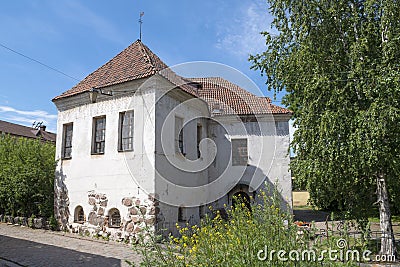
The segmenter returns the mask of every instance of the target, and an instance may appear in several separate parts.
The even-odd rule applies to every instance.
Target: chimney
[[[41,125],[40,127],[40,131],[45,131],[46,130],[46,126],[45,125]]]

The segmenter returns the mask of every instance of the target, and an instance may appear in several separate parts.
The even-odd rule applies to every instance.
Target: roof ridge
[[[68,90],[53,98],[53,101],[62,98],[67,97],[88,91],[89,90],[94,87],[100,88],[138,79],[148,77],[155,74],[160,69],[168,67],[167,65],[144,44],[140,40],[136,40],[120,52],[98,68],[93,71],[78,83]]]
[[[156,73],[157,71],[153,61],[152,60],[149,54],[148,54],[149,52],[146,48],[144,44],[142,43],[140,39],[139,39],[135,42],[138,42],[138,45],[139,43],[144,55],[147,59],[150,64],[150,65],[152,69],[152,75]]]

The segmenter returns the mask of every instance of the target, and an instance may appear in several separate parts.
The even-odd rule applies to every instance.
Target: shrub
[[[54,175],[56,164],[54,159],[55,153],[55,148],[53,144],[43,142],[39,140],[12,137],[8,135],[0,134],[0,214],[8,214],[14,216],[23,216],[28,217],[33,214],[48,217],[53,216],[54,200]]]
[[[59,225],[58,222],[53,215],[49,218],[49,226],[52,231],[54,231],[58,230]]]
[[[251,205],[251,212],[243,202],[235,208],[227,208],[228,220],[223,220],[217,211],[214,218],[205,218],[199,227],[195,225],[182,228],[178,228],[181,236],[177,237],[170,236],[169,241],[159,243],[158,236],[148,235],[142,237],[142,242],[148,240],[138,248],[143,256],[142,266],[321,266],[321,262],[315,261],[285,261],[279,260],[276,252],[270,259],[270,250],[283,250],[287,252],[306,250],[311,248],[310,236],[306,233],[299,235],[299,227],[294,224],[291,213],[280,208],[281,202],[275,189],[272,197],[263,192],[258,196],[262,203]],[[325,261],[323,266],[353,266],[352,263],[329,262]],[[268,258],[263,260],[264,255]],[[264,251],[259,254],[260,250]]]

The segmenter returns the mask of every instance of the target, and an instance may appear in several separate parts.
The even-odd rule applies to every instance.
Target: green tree
[[[266,78],[266,82],[270,90],[287,92],[283,102],[292,110],[297,128],[292,145],[297,157],[291,167],[296,174],[296,178],[306,183],[311,195],[312,202],[319,207],[335,206],[360,220],[365,220],[370,213],[374,203],[378,204],[382,234],[381,254],[396,254],[391,221],[390,205],[400,192],[399,180],[400,102],[400,10],[398,1],[363,1],[359,0],[347,1],[309,1],[269,0],[269,10],[274,19],[272,24],[275,34],[267,32],[262,33],[266,38],[266,51],[250,57],[254,69],[259,69]]]
[[[39,140],[35,140],[23,138],[17,138],[2,134],[0,137],[0,213],[14,215],[12,216],[20,215],[29,217],[31,214],[49,217],[53,215],[54,198],[55,146],[52,144],[43,142]]]

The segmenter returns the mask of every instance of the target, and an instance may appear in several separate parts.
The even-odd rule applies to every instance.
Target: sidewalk
[[[63,232],[54,232],[50,231],[10,225],[4,223],[0,223],[0,266],[103,266],[130,266],[124,261],[127,259],[139,266],[140,258],[132,249],[130,245],[122,244],[111,241],[103,241]]]

